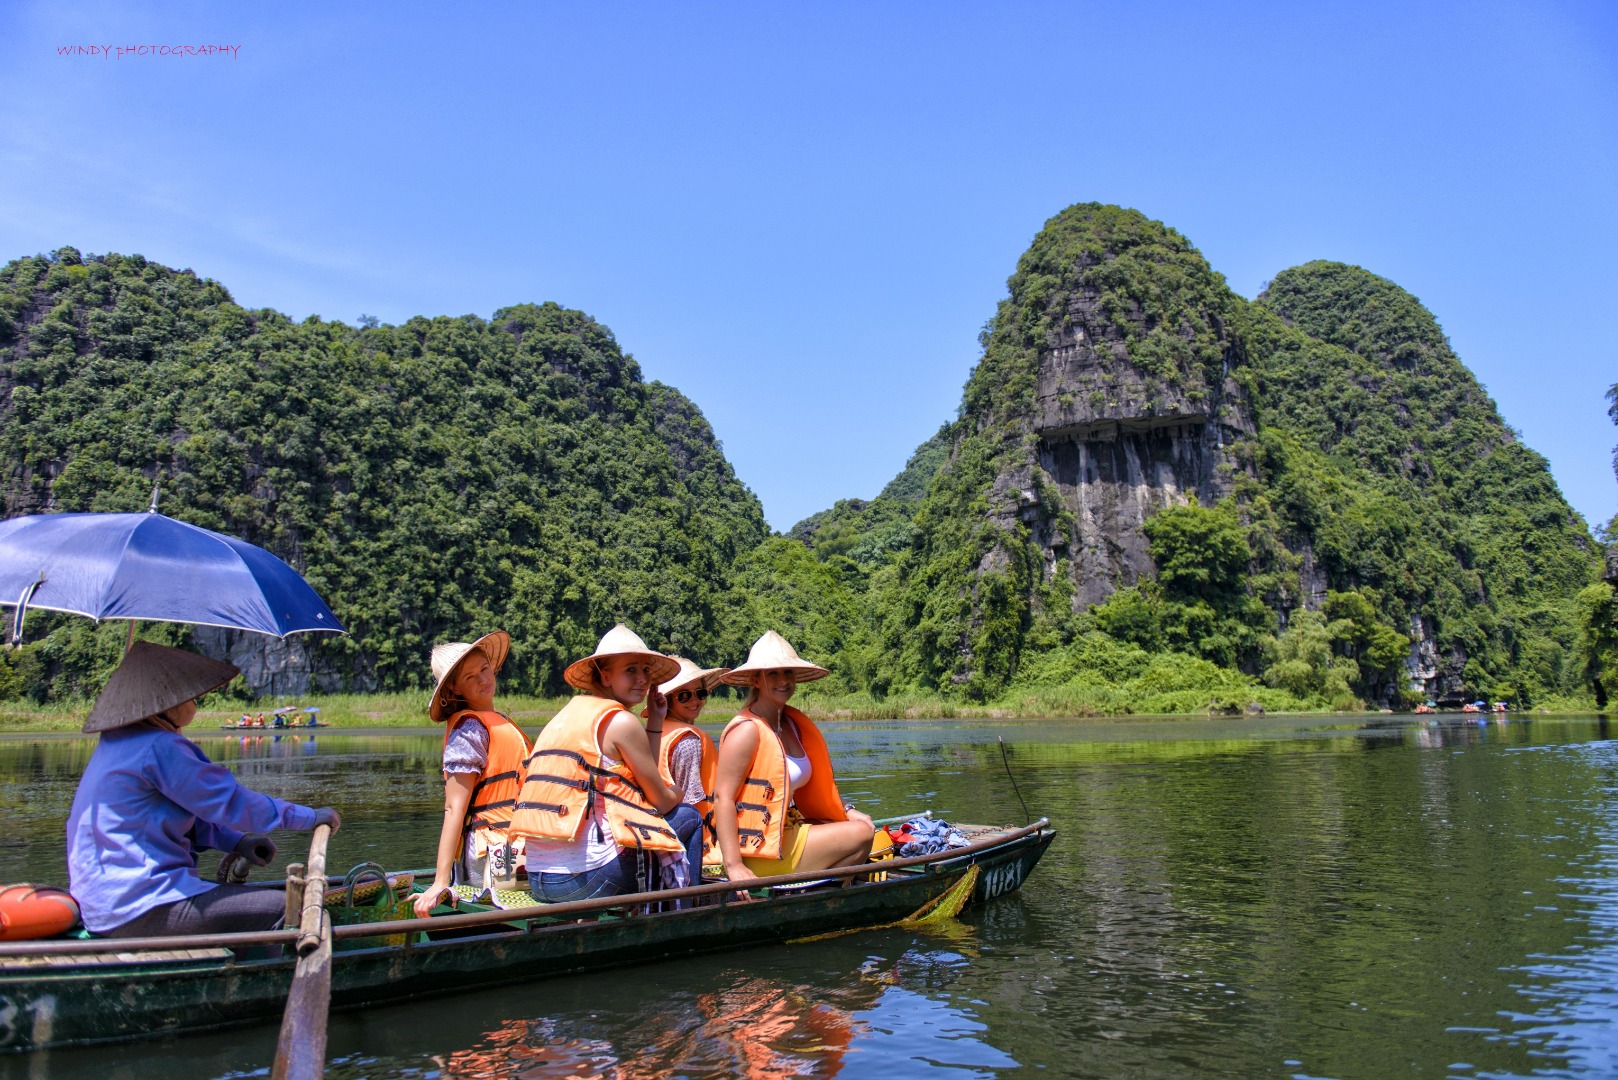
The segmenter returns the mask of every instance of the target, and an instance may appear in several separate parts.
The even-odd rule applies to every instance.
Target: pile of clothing
[[[891,837],[897,857],[908,857],[934,853],[966,846],[969,842],[962,833],[946,821],[928,818],[916,818],[898,825],[888,826],[886,830]]]

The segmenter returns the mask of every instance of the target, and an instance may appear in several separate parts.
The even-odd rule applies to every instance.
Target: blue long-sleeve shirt
[[[197,876],[199,849],[232,850],[245,833],[282,829],[306,830],[314,828],[316,811],[244,788],[229,770],[210,761],[198,746],[179,734],[147,723],[104,732],[82,777],[67,822],[67,844],[71,893],[80,905],[85,926],[93,932],[108,932],[155,907],[196,896],[217,886]]]

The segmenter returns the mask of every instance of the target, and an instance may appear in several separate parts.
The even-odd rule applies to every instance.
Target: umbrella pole
[[[129,622],[126,640],[126,654],[131,650],[135,639],[135,631],[138,620],[131,619]]]

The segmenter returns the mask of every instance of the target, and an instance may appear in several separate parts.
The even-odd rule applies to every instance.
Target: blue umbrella
[[[12,641],[20,641],[23,618],[29,607],[105,619],[169,621],[250,631],[280,637],[303,632],[346,632],[325,603],[293,568],[260,547],[150,511],[142,513],[68,513],[19,517],[0,522],[0,605],[16,607]]]

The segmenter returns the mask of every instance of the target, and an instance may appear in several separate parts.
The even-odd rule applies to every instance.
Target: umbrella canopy
[[[346,632],[314,590],[285,562],[255,545],[150,511],[142,513],[68,513],[19,517],[0,522],[0,604],[17,608],[12,638],[19,641],[24,613],[30,607],[103,619],[169,621],[250,631],[280,637],[303,632]]]

